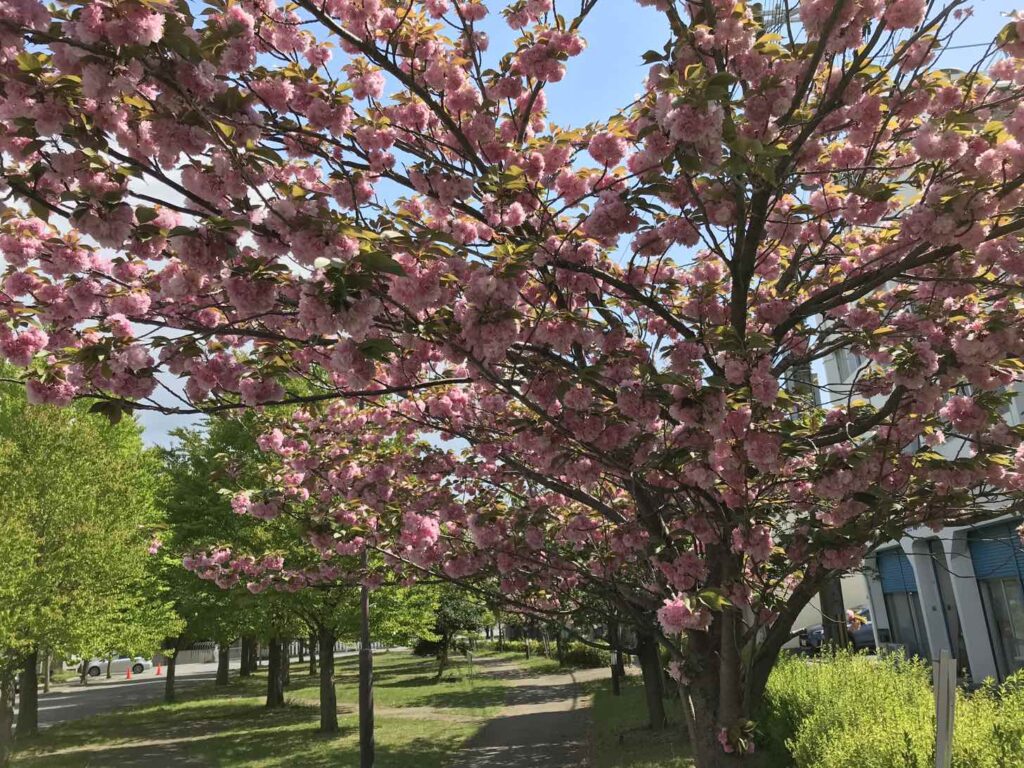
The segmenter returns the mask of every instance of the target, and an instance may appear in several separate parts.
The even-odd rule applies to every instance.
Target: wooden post
[[[942,649],[939,660],[933,666],[933,681],[936,703],[936,735],[935,768],[950,768],[952,759],[956,695],[956,661],[951,656],[948,650]]]

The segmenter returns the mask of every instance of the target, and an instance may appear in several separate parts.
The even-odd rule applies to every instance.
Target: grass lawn
[[[678,700],[666,701],[670,725],[664,732],[656,733],[647,729],[647,713],[642,684],[639,677],[631,676],[623,681],[620,697],[612,696],[610,680],[603,680],[594,687],[590,749],[591,765],[595,768],[692,768],[690,752]]]
[[[60,670],[54,671],[51,675],[51,683],[64,683],[79,679],[80,675],[77,671],[72,669],[70,670]]]
[[[538,674],[554,674],[568,669],[560,666],[556,659],[547,657],[534,653],[528,660],[522,652],[485,650],[476,654],[476,658],[514,662],[517,667]]]
[[[339,768],[358,764],[357,680],[356,658],[337,659],[337,687],[341,733],[331,738],[318,734],[317,679],[308,677],[306,665],[293,665],[286,709],[269,711],[264,708],[265,672],[248,679],[233,677],[229,688],[217,688],[211,684],[189,688],[174,705],[157,704],[122,710],[50,728],[20,747],[13,764],[18,768],[163,768],[167,766],[214,766],[218,768],[325,767]],[[396,652],[375,656],[377,765],[381,768],[440,768],[484,722],[500,710],[504,697],[504,683],[483,676],[470,677],[464,664],[449,671],[441,682],[436,681],[434,661]]]

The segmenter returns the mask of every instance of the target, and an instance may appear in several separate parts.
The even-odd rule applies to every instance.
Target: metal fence
[[[210,641],[195,642],[190,648],[177,651],[177,664],[196,664],[213,663],[217,661],[219,656],[219,649],[217,643]],[[350,643],[339,640],[334,647],[334,654],[340,654],[357,652],[362,646],[358,643]],[[239,660],[241,653],[241,645],[239,640],[229,647],[229,661]],[[288,651],[290,658],[297,658],[300,654],[300,641],[294,640],[289,643]],[[265,644],[261,644],[259,651],[259,658],[265,661],[268,657],[268,650]],[[163,654],[155,654],[153,663],[167,664],[167,658]],[[382,643],[374,642],[370,646],[377,651],[386,650],[388,646]],[[308,658],[309,646],[306,642],[303,646],[303,656]]]

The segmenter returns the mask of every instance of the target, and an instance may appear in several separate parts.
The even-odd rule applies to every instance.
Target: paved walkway
[[[506,698],[506,704],[499,716],[491,721],[470,741],[452,768],[587,768],[586,741],[590,719],[589,698],[579,684],[607,676],[606,668],[535,676],[506,662],[492,664],[483,674],[510,679],[511,687]]]

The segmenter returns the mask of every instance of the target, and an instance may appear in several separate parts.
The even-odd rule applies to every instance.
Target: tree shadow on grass
[[[225,767],[257,764],[266,768],[333,768],[356,765],[358,758],[358,730],[356,717],[343,717],[340,734],[328,735],[317,733],[315,709],[289,706],[283,710],[242,712],[243,718],[219,718],[206,722],[204,729],[182,729],[186,724],[175,719],[166,721],[162,739],[151,734],[148,743],[143,735],[127,743],[99,747],[80,744],[57,752],[52,749],[47,754],[21,755],[14,764],[14,768],[174,768]],[[440,768],[464,736],[442,733],[432,738],[410,736],[408,731],[396,734],[402,743],[388,744],[392,723],[384,722],[378,724],[377,768]],[[413,722],[406,727],[417,728],[419,723]]]
[[[231,706],[221,701],[201,706],[160,713],[162,719],[156,723],[151,720],[152,713],[126,720],[124,738],[112,743],[111,735],[100,732],[92,738],[81,738],[81,733],[62,733],[56,738],[45,735],[34,744],[26,744],[26,750],[14,763],[15,768],[101,768],[166,768],[231,765],[281,756],[281,765],[329,765],[312,761],[288,762],[311,751],[335,755],[334,742],[354,738],[357,730],[354,722],[346,723],[338,735],[325,735],[316,730],[317,717],[315,709],[301,706],[274,711],[251,705]]]
[[[237,702],[218,699],[180,703],[170,708],[164,705],[154,705],[118,711],[52,727],[35,737],[18,742],[22,750],[41,748],[60,750],[72,747],[166,738],[172,724],[175,735],[197,733],[202,733],[220,724],[229,724],[233,722],[260,723],[272,718],[277,714],[263,708],[260,701],[250,698],[239,698]]]
[[[438,709],[475,708],[498,706],[504,703],[507,689],[499,684],[477,685],[469,689],[455,690],[441,690],[433,692],[408,700],[406,705],[412,707],[430,707]]]
[[[262,706],[266,683],[265,675],[240,679],[234,676],[227,688],[206,684],[183,691],[177,704],[150,703],[55,726],[20,745],[14,768],[165,768],[247,765],[314,768],[356,765],[358,755],[356,718],[349,708],[342,707],[342,733],[333,736],[319,735],[315,681],[303,676],[296,680],[293,672],[293,684],[289,689],[289,707],[269,711]],[[472,731],[471,725],[456,725],[402,718],[385,725],[378,722],[378,768],[438,768]],[[481,706],[483,698],[502,700],[501,686],[489,686],[483,691],[466,691],[453,688],[442,706]],[[378,685],[406,685],[399,669],[407,674],[427,671],[423,663],[402,663],[382,667]],[[419,675],[410,686],[428,685],[443,696],[429,676]]]

